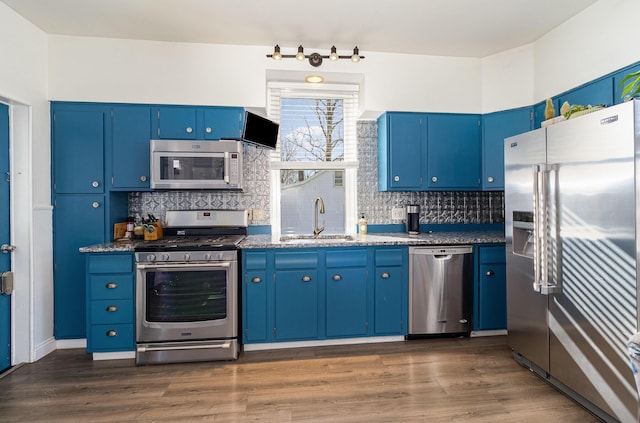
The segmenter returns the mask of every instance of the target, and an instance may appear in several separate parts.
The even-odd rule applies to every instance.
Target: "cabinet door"
[[[197,123],[197,108],[191,107],[161,107],[156,109],[157,127],[157,137],[161,139],[197,139],[196,127]]]
[[[251,342],[266,341],[268,337],[267,316],[267,279],[265,270],[249,270],[245,273],[244,280],[244,290],[243,295],[244,299],[243,310],[243,323],[244,329],[243,333],[245,342]]]
[[[532,129],[532,108],[517,109],[494,113],[483,116],[482,126],[483,132],[483,140],[482,163],[483,177],[482,186],[483,190],[504,190],[504,139],[511,136],[526,132]]]
[[[151,108],[143,106],[118,106],[113,108],[112,154],[111,179],[112,187],[118,189],[142,190],[149,189],[150,161],[149,141],[151,137]]]
[[[391,267],[375,267],[374,302],[374,332],[376,335],[387,334],[402,334],[404,330],[403,305],[403,291],[402,286],[404,279],[402,267],[396,266]]]
[[[613,95],[614,97],[613,78],[604,78],[589,83],[580,87],[558,96],[558,103],[560,108],[566,100],[571,105],[590,105],[594,106],[599,104],[603,104],[610,107],[614,102]],[[560,114],[559,108],[556,108],[556,115]]]
[[[414,113],[388,113],[381,118],[382,126],[379,130],[379,190],[402,190],[407,191],[418,190],[422,189],[422,165],[424,154],[427,122],[424,114]]]
[[[317,269],[309,270],[278,270],[276,274],[275,291],[275,329],[274,338],[279,341],[285,340],[308,339],[317,339],[319,335],[318,326],[318,288],[319,283]]]
[[[480,188],[481,139],[480,134],[479,115],[447,114],[428,114],[428,133],[427,186],[431,189],[467,189],[476,190]]]
[[[366,267],[332,268],[326,270],[326,337],[361,336],[367,335],[367,294],[366,290],[367,272]]]
[[[244,112],[242,108],[222,107],[215,108],[204,108],[204,138],[216,140],[223,139],[238,139],[241,137],[244,117]]]
[[[506,329],[507,325],[506,300],[506,267],[504,259],[504,247],[481,247],[480,252],[479,281],[478,298],[479,316],[478,329],[482,330],[499,329]]]
[[[53,165],[53,185],[55,193],[104,193],[104,156],[105,112],[96,110],[57,110],[53,110],[53,143],[52,147]]]
[[[54,334],[56,339],[72,339],[85,337],[85,294],[86,290],[85,273],[85,257],[77,250],[81,247],[98,243],[104,242],[105,224],[105,218],[104,195],[82,195],[66,194],[56,196],[54,208],[54,305]]]

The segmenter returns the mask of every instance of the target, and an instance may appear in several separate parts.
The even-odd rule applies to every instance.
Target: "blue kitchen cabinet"
[[[85,337],[85,267],[84,258],[78,249],[85,246],[103,242],[105,234],[105,196],[88,194],[62,194],[55,197],[53,213],[54,248],[53,252],[54,268],[54,335],[56,339],[76,339]]]
[[[624,86],[631,81],[626,81],[624,85],[620,85],[621,81],[629,74],[635,72],[640,71],[640,65],[637,64],[633,66],[627,67],[613,74],[612,79],[613,77],[614,99],[614,104],[618,104],[623,102],[624,100],[621,96]]]
[[[368,252],[365,248],[353,249],[345,249],[335,248],[326,250],[326,276],[325,280],[326,292],[326,337],[346,337],[365,336],[367,332],[367,294]]]
[[[531,130],[533,122],[533,115],[532,108],[526,107],[487,114],[482,116],[482,129],[483,133],[482,142],[482,189],[487,191],[496,190],[504,190],[504,139]]]
[[[373,335],[406,335],[407,331],[408,283],[408,260],[407,247],[395,247],[389,248],[379,247],[374,249],[374,276]]]
[[[416,191],[423,190],[423,168],[426,164],[427,132],[427,118],[425,113],[387,112],[378,118],[378,191]]]
[[[120,105],[112,107],[112,131],[111,154],[107,155],[111,165],[111,188],[115,190],[123,190],[136,191],[149,189],[150,161],[149,141],[151,137],[151,110],[150,106],[132,105]]]
[[[478,256],[478,265],[477,284],[476,292],[477,296],[476,305],[477,310],[474,330],[493,330],[506,329],[507,325],[506,300],[506,259],[504,246],[481,246],[477,248]]]
[[[481,144],[480,115],[470,114],[428,114],[427,133],[427,162],[426,167],[427,187],[432,190],[479,190],[481,186]]]
[[[95,253],[86,255],[86,316],[87,352],[133,351],[135,347],[135,295],[134,262],[132,253]]]
[[[52,185],[54,193],[62,194],[75,193],[104,193],[104,145],[107,114],[105,107],[84,107],[80,106],[74,109],[57,108],[53,105],[52,112]]]
[[[265,250],[253,250],[242,253],[243,284],[242,289],[242,307],[243,337],[244,343],[257,342],[264,342],[269,339],[268,324],[269,320],[268,311],[268,297],[267,293],[268,287],[267,269],[268,265],[267,260],[268,252]]]
[[[318,252],[311,250],[276,252],[274,256],[275,264],[274,305],[274,339],[279,341],[288,340],[300,340],[317,339],[322,335],[319,326],[319,299],[321,287],[321,281],[319,277],[319,259]]]
[[[222,139],[237,139],[241,138],[244,119],[244,109],[237,107],[226,107],[210,106],[206,107],[188,106],[167,106],[153,108],[155,118],[156,136],[160,139],[192,140],[199,139],[217,140]]]
[[[612,78],[607,77],[595,80],[557,96],[557,104],[561,107],[566,100],[570,105],[590,105],[595,106],[601,104],[608,106],[614,105],[614,83]],[[556,115],[560,115],[560,110],[556,107]]]
[[[241,139],[244,120],[244,109],[236,107],[207,107],[203,109],[204,131],[204,139],[212,140],[227,139]]]

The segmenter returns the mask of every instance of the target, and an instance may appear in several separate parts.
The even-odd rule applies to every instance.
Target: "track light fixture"
[[[340,59],[349,59],[354,62],[358,62],[366,57],[359,55],[359,50],[357,46],[353,48],[353,54],[349,55],[338,55],[336,47],[332,46],[329,55],[322,55],[315,52],[305,56],[303,46],[299,45],[296,54],[281,54],[279,45],[275,45],[273,54],[267,54],[266,57],[276,60],[280,60],[284,58],[294,58],[301,61],[308,59],[310,65],[317,67],[321,65],[324,59],[328,59],[331,61],[336,61]]]

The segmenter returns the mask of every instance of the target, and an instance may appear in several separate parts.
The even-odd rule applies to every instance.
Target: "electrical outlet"
[[[395,207],[393,208],[392,209],[392,214],[391,218],[394,220],[401,220],[405,219],[405,208],[401,207]]]
[[[261,221],[265,220],[265,210],[261,208],[256,208],[252,209],[252,220],[255,221]]]

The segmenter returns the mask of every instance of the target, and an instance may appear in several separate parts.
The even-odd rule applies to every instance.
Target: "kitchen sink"
[[[326,234],[328,235],[321,235],[317,236],[309,235],[297,235],[283,236],[279,239],[281,243],[294,244],[321,243],[328,243],[351,242],[355,240],[354,236],[348,235],[343,235],[339,234],[333,235]]]

